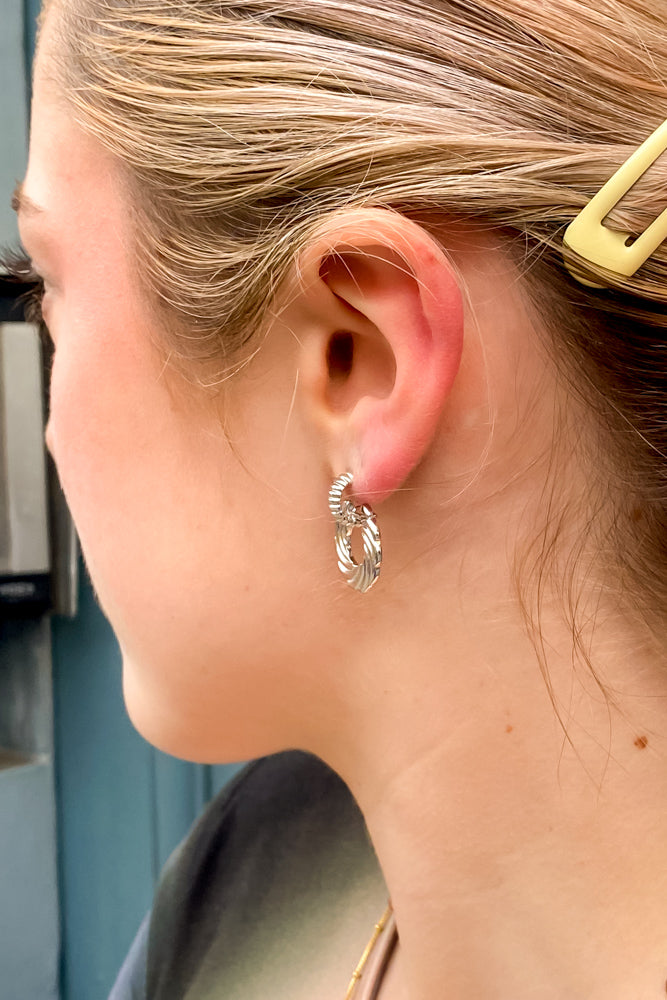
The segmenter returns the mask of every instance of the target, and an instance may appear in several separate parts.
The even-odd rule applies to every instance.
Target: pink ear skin
[[[326,394],[332,470],[336,475],[349,470],[354,474],[353,494],[357,500],[378,503],[399,487],[421,460],[432,441],[461,362],[464,320],[462,296],[452,264],[433,238],[416,223],[381,209],[364,212],[363,224],[353,232],[352,218],[336,232],[337,239],[320,258],[319,276],[350,316],[345,330],[331,331],[328,346],[328,385]],[[335,339],[345,344],[345,363],[341,366]]]

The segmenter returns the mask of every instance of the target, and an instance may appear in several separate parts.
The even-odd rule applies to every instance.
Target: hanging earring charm
[[[349,586],[363,593],[371,588],[379,576],[382,558],[381,539],[374,511],[365,504],[357,507],[350,501],[342,497],[343,492],[353,481],[352,473],[346,473],[335,480],[329,492],[329,507],[336,523],[336,533],[335,537],[339,568]],[[351,548],[351,537],[354,528],[360,528],[362,536],[364,556],[363,562],[359,563],[354,559]]]

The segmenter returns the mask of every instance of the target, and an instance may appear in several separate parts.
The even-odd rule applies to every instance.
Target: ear
[[[299,283],[288,308],[292,330],[297,323],[301,345],[300,386],[324,435],[332,476],[351,471],[354,477],[353,493],[361,500],[381,500],[401,485],[423,456],[432,441],[461,361],[463,334],[463,300],[453,266],[437,242],[418,224],[386,209],[348,211],[335,216],[316,235],[298,263]]]

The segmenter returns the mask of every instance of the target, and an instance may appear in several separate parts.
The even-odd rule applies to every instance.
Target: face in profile
[[[323,505],[312,507],[304,486],[302,510],[288,509],[282,484],[289,482],[298,491],[309,478],[299,451],[303,430],[296,412],[288,419],[294,383],[289,344],[266,342],[255,362],[217,393],[205,392],[170,369],[164,331],[137,282],[130,211],[119,168],[107,152],[75,124],[49,72],[53,43],[47,19],[36,67],[30,158],[21,198],[20,223],[23,242],[45,284],[44,316],[55,345],[48,438],[98,596],[118,636],[124,659],[124,684],[129,711],[141,732],[168,751],[200,760],[247,756],[282,742],[281,721],[293,715],[289,676],[297,671],[308,639],[300,609],[309,603],[309,628],[317,633],[318,607],[326,602],[313,597],[312,581],[320,572],[316,565],[292,574],[284,570],[306,559],[298,545],[311,546],[312,535],[331,541]]]

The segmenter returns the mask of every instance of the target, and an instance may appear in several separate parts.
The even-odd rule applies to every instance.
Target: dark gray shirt
[[[264,1000],[300,994],[311,975],[316,983],[318,963],[327,968],[326,945],[349,913],[366,908],[373,913],[387,895],[362,816],[348,789],[335,773],[313,756],[295,751],[266,758],[249,765],[208,807],[185,842],[175,852],[162,874],[150,918],[145,920],[108,1000]],[[342,961],[346,972],[351,960],[341,943]]]

